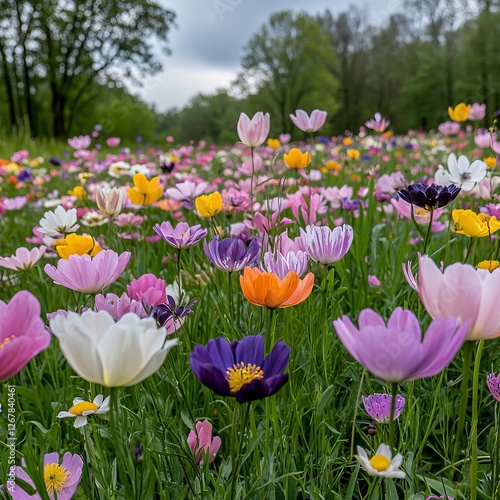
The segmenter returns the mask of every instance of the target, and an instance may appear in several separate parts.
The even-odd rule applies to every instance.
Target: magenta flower
[[[332,229],[326,226],[307,226],[305,231],[300,227],[301,237],[303,248],[312,260],[324,265],[332,264],[343,258],[351,246],[353,239],[353,228],[346,224]]]
[[[471,320],[467,340],[491,339],[500,336],[500,317],[498,313],[497,297],[500,296],[500,280],[496,270],[491,273],[485,269],[476,269],[472,266],[467,264],[455,263],[442,270],[427,256],[425,255],[419,258],[419,268],[418,289],[421,301],[431,317],[435,318],[439,316]]]
[[[469,115],[468,116],[469,120],[478,121],[484,119],[486,114],[486,104],[473,103],[469,111]]]
[[[21,247],[17,248],[15,254],[8,257],[0,257],[0,267],[17,271],[25,271],[31,269],[43,256],[47,248],[43,245],[39,248],[34,248],[30,250],[25,247]]]
[[[373,130],[379,134],[384,132],[390,124],[390,121],[377,112],[374,117],[364,123],[366,127]]]
[[[59,454],[56,452],[44,455],[44,466],[43,475],[47,494],[53,499],[56,494],[58,500],[69,500],[73,497],[81,479],[83,463],[82,458],[78,455],[73,455],[68,452],[64,454],[61,464],[59,464]],[[10,494],[13,500],[40,500],[42,497],[38,494],[30,495],[15,483],[11,487],[9,483],[8,484]],[[32,480],[22,467],[15,466],[15,477],[24,481],[35,490],[35,486]]]
[[[39,301],[28,291],[22,290],[14,295],[8,304],[0,300],[0,381],[6,380],[16,374],[34,357],[50,345],[51,335],[46,331],[44,323],[40,316],[41,309]]]
[[[392,395],[388,394],[376,393],[367,397],[362,396],[362,401],[365,409],[372,419],[379,423],[385,424],[389,423],[392,400]],[[396,397],[394,416],[394,420],[397,420],[401,414],[405,406],[406,401],[404,397],[398,394]]]
[[[106,140],[106,144],[110,147],[116,147],[120,144],[121,140],[120,138],[116,137],[110,137]]]
[[[179,222],[175,228],[168,222],[164,222],[160,225],[156,224],[153,228],[155,232],[159,235],[170,245],[176,248],[181,249],[192,246],[205,237],[208,231],[207,229],[202,229],[200,223],[191,227],[186,222]]]
[[[104,296],[101,294],[96,295],[95,299],[94,308],[96,312],[103,310],[108,312],[112,316],[115,321],[119,321],[124,315],[130,312],[135,314],[141,318],[146,318],[148,315],[142,303],[132,299],[124,291],[120,297],[112,293],[109,293]],[[47,315],[49,322],[51,318]]]
[[[487,377],[486,381],[487,383],[488,388],[493,397],[498,401],[500,401],[500,373],[498,376],[494,373],[490,373]]]
[[[355,327],[351,320],[346,316],[332,322],[341,341],[352,356],[371,373],[387,382],[404,382],[433,376],[441,371],[449,364],[464,342],[470,322],[468,320],[458,327],[455,318],[437,318],[432,321],[423,338],[418,320],[412,312],[398,307],[393,312],[386,326],[384,319],[371,309],[362,310],[358,320],[359,328]]]
[[[92,294],[101,291],[118,279],[128,263],[131,256],[131,252],[124,252],[119,255],[112,250],[103,250],[93,257],[86,254],[81,256],[77,255],[70,255],[68,259],[60,259],[56,267],[52,265],[48,264],[44,267],[45,272],[54,280],[54,283],[79,292]]]
[[[251,148],[259,146],[265,141],[269,133],[270,125],[270,117],[269,113],[264,114],[261,112],[257,112],[251,120],[245,113],[241,113],[238,121],[237,128],[238,135],[242,143]]]
[[[327,111],[322,111],[317,109],[313,110],[310,116],[302,109],[297,109],[294,115],[290,113],[290,118],[296,127],[303,131],[308,133],[312,133],[317,131],[322,128],[326,120],[327,116]]]
[[[207,458],[209,463],[213,462],[221,445],[221,441],[220,437],[216,436],[212,438],[212,424],[207,420],[196,422],[196,431],[192,430],[189,433],[187,440],[190,449],[196,462],[196,464],[203,465],[203,461],[204,457]]]
[[[160,304],[166,302],[166,282],[162,279],[157,278],[154,274],[145,274],[136,279],[133,279],[130,285],[127,285],[127,292],[129,297],[134,300],[140,302],[145,301],[146,305],[150,307],[151,306]]]

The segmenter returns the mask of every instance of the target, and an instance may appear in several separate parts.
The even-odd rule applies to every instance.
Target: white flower
[[[53,211],[49,211],[45,213],[43,218],[39,221],[39,231],[47,236],[55,238],[63,237],[69,233],[76,232],[79,227],[77,223],[77,210],[74,208],[67,211],[61,206],[59,206]]]
[[[82,400],[84,399],[76,397],[73,401],[73,406],[67,411],[61,411],[57,416],[57,418],[76,418],[74,425],[75,428],[83,427],[87,422],[87,416],[94,414],[103,414],[109,411],[110,396],[103,400],[103,395],[99,395],[94,398],[93,402]]]
[[[359,454],[355,456],[364,470],[370,475],[375,476],[404,479],[406,476],[405,472],[399,470],[403,458],[401,454],[397,454],[393,459],[392,454],[389,446],[382,443],[373,457],[369,459],[364,449],[358,445],[357,450]]]
[[[135,313],[127,313],[116,323],[107,311],[87,311],[80,315],[71,312],[65,317],[58,315],[50,320],[50,328],[59,340],[61,350],[69,364],[79,376],[88,381],[100,384],[107,387],[119,387],[137,384],[157,371],[164,362],[169,350],[178,343],[178,339],[166,340],[166,328],[157,328],[156,321],[152,318],[141,319]]]
[[[477,183],[481,182],[485,178],[487,170],[487,164],[479,159],[471,163],[465,155],[461,155],[457,160],[455,153],[451,153],[448,158],[448,170],[445,170],[443,166],[439,165],[438,170],[435,175],[435,179],[438,184],[443,185],[453,184],[460,188],[465,192],[471,191]]]

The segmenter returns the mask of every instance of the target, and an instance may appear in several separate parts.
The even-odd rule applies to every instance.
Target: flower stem
[[[455,440],[455,444],[451,462],[452,467],[457,458],[461,439],[463,433],[467,409],[468,395],[468,389],[470,374],[470,368],[472,353],[474,346],[473,342],[466,342],[463,347],[463,367],[462,371],[461,394],[459,420]],[[450,479],[452,479],[454,473],[453,466],[451,469]]]
[[[237,420],[238,412],[240,405],[237,401],[233,412],[232,426],[231,439],[231,471],[232,475],[231,484],[231,490],[230,499],[234,499],[237,476],[236,464],[237,456],[237,448],[236,450],[237,442]]]
[[[474,365],[472,401],[472,420],[471,437],[472,459],[470,469],[471,500],[476,500],[477,496],[477,480],[478,458],[478,449],[477,445],[478,429],[478,417],[479,377],[481,356],[484,345],[484,340],[480,340],[478,344]]]
[[[397,382],[392,383],[390,416],[389,423],[389,444],[391,451],[395,449],[394,446],[395,441],[394,436],[394,418],[396,405],[396,401],[398,385]]]
[[[354,441],[357,417],[359,402],[361,395],[364,377],[366,373],[366,369],[363,369],[362,373],[360,378],[358,391],[355,404],[354,413],[351,431],[351,435],[350,456],[350,460],[354,459],[353,458],[354,452]]]
[[[251,175],[250,194],[250,201],[251,205],[250,210],[252,210],[253,206],[253,194],[254,174],[254,147],[250,147],[251,153]]]
[[[431,210],[430,213],[429,223],[428,226],[424,242],[423,253],[423,255],[425,255],[429,239],[429,236],[431,231],[433,219],[433,210]]]

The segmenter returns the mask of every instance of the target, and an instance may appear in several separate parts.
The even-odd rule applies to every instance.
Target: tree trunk
[[[52,95],[52,102],[53,124],[53,131],[55,139],[66,139],[65,116],[66,98],[59,90],[56,85],[51,85]]]
[[[10,123],[12,129],[17,128],[18,122],[17,124],[16,110],[15,105],[14,96],[8,63],[3,45],[0,42],[0,53],[2,64],[2,70],[4,77],[4,81],[6,89],[8,105],[9,109]]]

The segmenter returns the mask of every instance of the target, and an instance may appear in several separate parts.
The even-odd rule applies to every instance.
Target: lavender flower
[[[208,243],[204,240],[204,250],[207,257],[218,269],[229,272],[241,271],[245,267],[250,265],[257,259],[260,249],[260,243],[255,239],[251,239],[247,248],[240,238],[228,238],[221,240],[217,236]]]
[[[376,393],[367,397],[362,397],[363,404],[366,411],[376,422],[384,424],[389,424],[392,399],[392,395],[379,393]],[[398,394],[396,397],[396,401],[394,415],[394,420],[397,420],[404,408],[406,400],[403,396]]]
[[[272,252],[266,252],[264,255],[264,266],[266,271],[274,273],[282,280],[292,270],[296,272],[300,279],[307,271],[309,258],[308,253],[301,251],[294,252],[290,251],[284,255],[278,250],[275,256]]]
[[[304,249],[311,259],[324,265],[332,264],[338,261],[346,254],[352,244],[353,236],[353,228],[346,224],[335,228],[333,230],[326,226],[307,226],[305,232],[301,227],[300,232]]]
[[[153,227],[154,231],[162,237],[170,245],[176,248],[181,249],[192,246],[205,237],[208,231],[207,229],[202,229],[200,223],[191,227],[185,222],[179,222],[174,229],[170,223],[171,222],[163,222],[161,225],[157,224]]]
[[[494,373],[490,373],[487,377],[486,381],[487,383],[488,388],[490,392],[495,399],[500,402],[500,373],[498,376]]]

